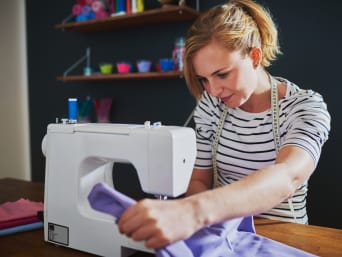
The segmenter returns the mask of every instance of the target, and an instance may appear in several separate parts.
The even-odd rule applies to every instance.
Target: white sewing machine
[[[44,235],[45,241],[91,253],[103,256],[124,257],[129,256],[137,250],[149,252],[153,252],[153,250],[145,248],[142,242],[136,242],[120,234],[114,221],[113,217],[93,210],[88,203],[87,196],[94,185],[99,182],[103,182],[113,187],[112,171],[115,162],[126,163],[131,163],[137,171],[142,190],[147,193],[176,197],[186,192],[191,175],[196,153],[195,132],[190,128],[171,126],[163,126],[159,124],[150,125],[148,121],[143,125],[113,124],[69,124],[65,121],[64,124],[50,124],[47,129],[47,133],[41,145],[46,159],[44,221]]]

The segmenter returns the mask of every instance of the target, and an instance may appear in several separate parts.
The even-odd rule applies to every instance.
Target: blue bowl
[[[164,59],[160,59],[159,63],[160,63],[161,70],[165,72],[165,71],[169,71],[173,70],[174,63],[172,59],[162,58]]]

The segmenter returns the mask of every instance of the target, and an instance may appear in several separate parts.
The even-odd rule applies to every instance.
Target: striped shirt
[[[272,128],[272,119],[271,110],[259,113],[249,113],[239,108],[229,108],[219,141],[217,153],[218,185],[230,184],[264,167],[274,164],[276,156],[276,152]],[[276,79],[286,84],[287,88],[285,97],[279,100],[280,148],[287,145],[294,145],[305,149],[312,157],[316,166],[318,162],[323,144],[327,141],[330,128],[330,116],[325,103],[321,95],[311,90],[304,90],[287,80],[277,77]],[[215,133],[225,104],[218,98],[211,96],[205,91],[195,111],[194,118],[196,125],[197,147],[197,156],[195,168],[200,169],[212,169],[212,145]],[[308,220],[306,209],[307,182],[299,187],[291,198],[295,212],[296,222],[306,224]],[[288,201],[286,200],[275,207],[259,216],[287,221],[293,221],[293,216]]]

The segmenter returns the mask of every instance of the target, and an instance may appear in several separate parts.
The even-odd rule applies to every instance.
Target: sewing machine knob
[[[46,156],[46,152],[47,148],[46,143],[47,138],[45,137],[47,137],[46,134],[43,138],[41,145],[42,152],[44,156]]]
[[[153,125],[153,127],[158,128],[162,126],[162,124],[159,120],[158,122],[154,122]]]
[[[68,119],[64,118],[62,120],[61,118],[62,124],[67,124],[68,123]]]

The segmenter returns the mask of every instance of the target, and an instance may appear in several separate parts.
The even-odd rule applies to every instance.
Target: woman
[[[158,248],[175,241],[186,238],[202,227],[229,219],[251,215],[256,215],[306,224],[308,220],[305,207],[306,203],[307,183],[317,164],[323,144],[327,140],[330,127],[330,117],[322,97],[311,90],[303,90],[291,82],[283,78],[272,76],[265,70],[280,52],[277,35],[277,30],[268,12],[260,5],[250,0],[232,0],[221,6],[216,6],[203,15],[193,24],[188,33],[184,60],[185,76],[189,89],[199,102],[194,115],[196,126],[198,154],[186,198],[171,201],[143,200],[126,211],[119,221],[120,231],[136,240],[144,240],[147,247]]]

